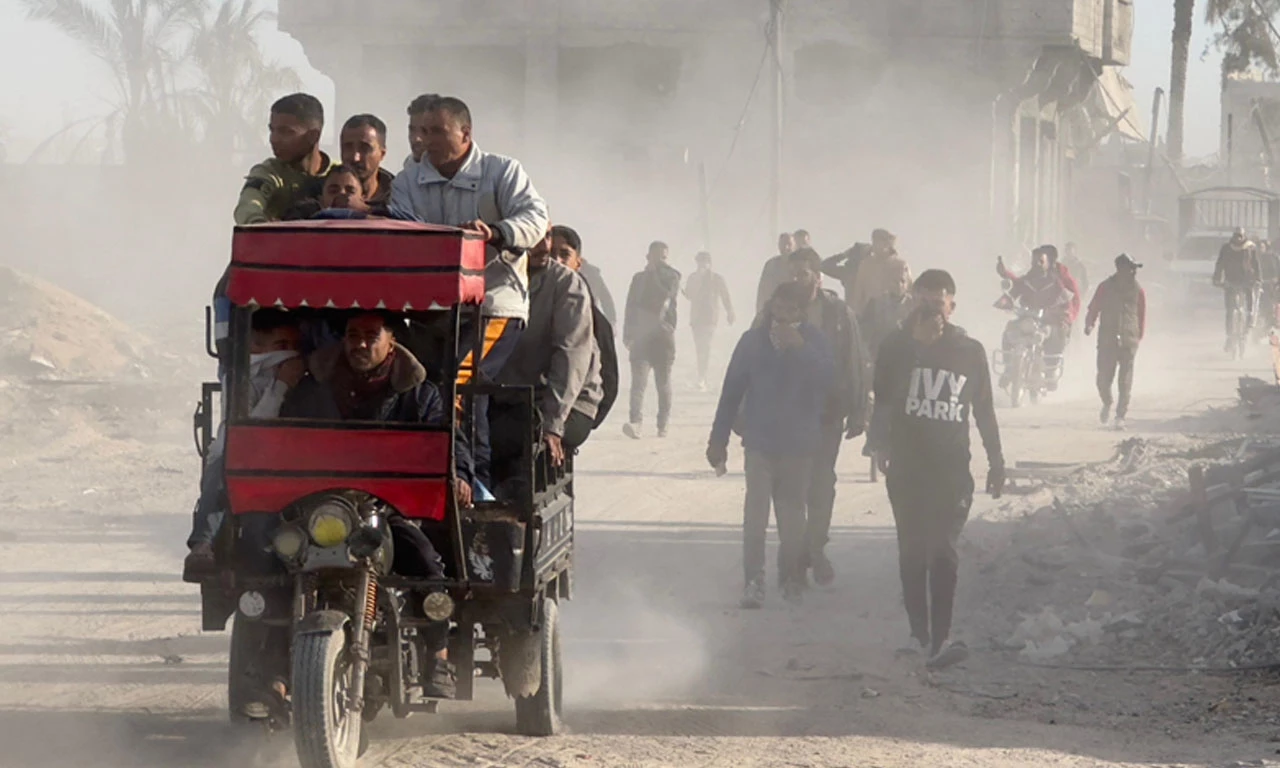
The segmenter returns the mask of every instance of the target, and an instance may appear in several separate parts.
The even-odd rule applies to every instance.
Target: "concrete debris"
[[[1019,521],[1007,545],[989,548],[989,560],[979,563],[986,584],[1008,584],[1008,594],[991,595],[993,615],[1003,605],[1017,608],[990,617],[998,634],[993,646],[1017,652],[1024,661],[1104,666],[1128,664],[1230,668],[1280,663],[1280,447],[1268,436],[1205,439],[1181,434],[1151,439],[1130,438],[1120,445],[1113,460],[1083,467],[1059,481],[1045,480],[1053,503],[1041,504]]]

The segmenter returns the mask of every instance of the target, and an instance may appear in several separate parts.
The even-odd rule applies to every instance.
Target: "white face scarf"
[[[280,350],[266,353],[251,354],[249,374],[250,382],[253,393],[253,400],[255,404],[272,385],[275,379],[277,369],[283,362],[301,356],[297,350]]]

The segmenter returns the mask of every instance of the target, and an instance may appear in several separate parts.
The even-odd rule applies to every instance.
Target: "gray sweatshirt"
[[[500,383],[537,386],[537,399],[546,432],[563,437],[566,420],[574,409],[593,419],[603,395],[600,355],[595,341],[592,314],[592,296],[586,281],[578,274],[552,259],[545,269],[530,271],[530,310],[527,326],[499,377]]]

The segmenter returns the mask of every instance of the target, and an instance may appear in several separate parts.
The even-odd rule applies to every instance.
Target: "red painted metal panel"
[[[447,476],[449,468],[448,460],[451,436],[448,432],[341,428],[337,429],[303,427],[238,425],[227,427],[226,467],[229,472],[241,471],[291,473],[384,473]]]
[[[359,490],[378,497],[405,516],[412,519],[443,520],[450,484],[446,479],[406,479],[390,478],[227,476],[228,497],[233,514],[260,513],[277,513],[297,500],[316,493],[337,490]]]
[[[394,311],[416,310],[423,311],[433,308],[445,308],[464,303],[481,303],[484,298],[484,279],[482,275],[466,275],[455,272],[333,272],[304,270],[281,270],[233,265],[229,277],[227,296],[235,305],[247,305],[349,309],[355,307],[367,309],[384,308]]]
[[[232,263],[241,265],[280,266],[298,268],[368,267],[377,269],[451,267],[477,271],[484,270],[485,245],[479,237],[455,228],[384,219],[355,221],[314,221],[284,222],[238,227],[233,238]]]

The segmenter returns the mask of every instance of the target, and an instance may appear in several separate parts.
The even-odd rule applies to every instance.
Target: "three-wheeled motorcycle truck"
[[[353,767],[367,743],[363,725],[385,709],[398,718],[436,710],[439,700],[423,695],[429,628],[449,622],[448,657],[457,673],[457,699],[471,700],[476,677],[499,678],[514,701],[518,731],[530,735],[554,735],[561,725],[560,601],[572,596],[573,520],[572,460],[553,468],[535,431],[533,390],[475,382],[458,386],[456,372],[463,357],[482,353],[485,243],[458,229],[387,220],[268,223],[237,228],[225,285],[231,308],[228,334],[220,355],[221,383],[205,385],[197,419],[197,442],[204,457],[219,434],[221,460],[206,463],[206,471],[223,471],[227,516],[216,545],[217,573],[201,584],[204,630],[231,629],[228,695],[232,721],[292,729],[303,768]],[[441,425],[250,417],[250,341],[252,314],[266,307],[294,313],[313,339],[344,310],[395,312],[409,330],[402,342],[424,363],[449,407]],[[484,393],[521,403],[523,451],[517,477],[506,479],[501,499],[460,508],[454,494],[456,430],[468,441],[474,438],[471,400]],[[411,578],[393,573],[391,518],[409,520],[425,534],[446,563],[444,579]]]

